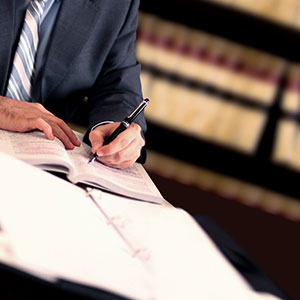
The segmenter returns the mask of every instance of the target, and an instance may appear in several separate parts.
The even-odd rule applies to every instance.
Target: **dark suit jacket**
[[[69,121],[84,97],[88,96],[89,116],[89,128],[99,122],[106,120],[121,121],[141,100],[142,96],[139,77],[140,67],[136,60],[134,46],[139,0],[63,0],[50,40],[45,65],[35,77],[33,88],[33,101],[42,103],[46,108],[65,121]],[[0,0],[0,95],[4,95],[18,39],[19,28],[15,19],[14,0]],[[146,126],[144,117],[140,116],[136,121],[145,132]]]

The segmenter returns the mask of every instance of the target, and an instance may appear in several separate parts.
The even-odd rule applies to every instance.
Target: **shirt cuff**
[[[102,125],[114,123],[114,121],[103,121],[99,123],[98,123],[91,128],[91,132],[92,131],[97,128],[97,127]]]

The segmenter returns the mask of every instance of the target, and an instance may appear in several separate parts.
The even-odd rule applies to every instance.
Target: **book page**
[[[85,183],[112,191],[130,197],[157,203],[161,203],[162,199],[162,196],[141,164],[135,163],[132,167],[122,170],[109,167],[97,161],[90,164],[88,163],[92,155],[91,148],[83,142],[80,147],[67,151],[76,172],[70,174],[69,179],[74,182],[80,182]]]
[[[33,165],[38,166],[44,169],[55,171],[59,171],[67,173],[71,163],[69,158],[63,145],[58,139],[50,140],[46,139],[43,132],[36,131],[25,133],[12,132],[4,130],[0,130],[0,151],[6,153],[24,161]]]
[[[142,166],[138,164],[124,170],[120,170],[108,167],[97,161],[90,164],[88,163],[93,154],[90,147],[86,144],[82,142],[83,135],[75,131],[82,145],[71,150],[65,150],[64,146],[58,139],[50,140],[46,139],[43,133],[38,131],[23,133],[19,133],[0,130],[0,152],[6,153],[44,170],[62,172],[67,174],[70,181],[74,183],[80,182],[106,189],[119,194],[134,198],[157,203],[161,203],[162,197],[154,184]]]

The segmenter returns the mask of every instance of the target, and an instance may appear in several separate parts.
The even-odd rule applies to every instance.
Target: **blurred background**
[[[300,132],[299,128],[300,112],[300,0],[140,0],[139,21],[136,43],[137,60],[142,64],[141,80],[144,96],[151,100],[145,112],[148,124],[147,140],[148,158],[145,167],[167,201],[188,211],[192,215],[207,214],[214,218],[219,225],[235,239],[258,264],[293,299],[300,299],[299,279],[300,275]]]

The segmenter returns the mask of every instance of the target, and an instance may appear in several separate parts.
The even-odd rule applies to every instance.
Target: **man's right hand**
[[[80,143],[76,136],[66,123],[62,120],[54,115],[43,107],[43,105],[38,103],[32,103],[23,101],[15,100],[0,96],[0,129],[4,129],[10,131],[25,132],[37,129],[43,132],[47,139],[54,139],[55,136],[63,143],[66,149],[70,150],[74,148],[74,146],[79,146]]]

